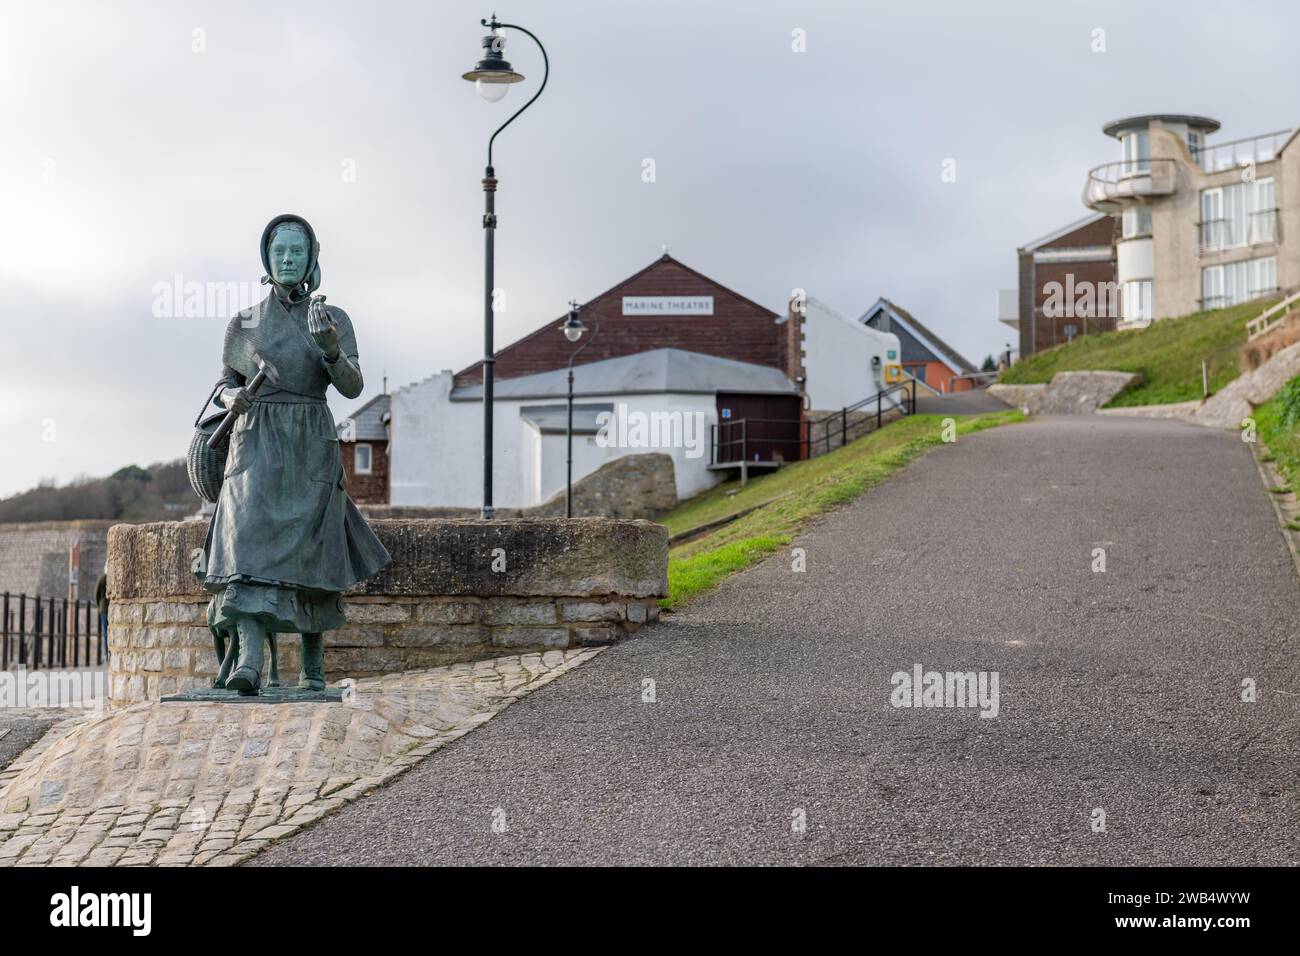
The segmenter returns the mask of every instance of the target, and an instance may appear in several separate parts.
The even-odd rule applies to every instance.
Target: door
[[[718,424],[715,437],[713,461],[727,462],[744,460],[766,462],[800,460],[802,445],[800,438],[802,417],[800,395],[760,395],[718,392],[717,397]]]

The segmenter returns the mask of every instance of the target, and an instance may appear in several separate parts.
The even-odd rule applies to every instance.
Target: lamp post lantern
[[[573,365],[578,355],[593,342],[600,329],[598,316],[593,312],[593,319],[595,326],[592,336],[588,339],[571,354],[568,365],[567,385],[566,469],[565,518],[572,518],[572,448],[573,426],[574,384]],[[569,316],[560,328],[569,342],[577,342],[583,335],[587,328],[579,316],[579,306],[571,300]]]
[[[505,29],[517,30],[531,38],[541,50],[544,63],[544,77],[536,92],[498,128],[489,139],[487,162],[482,185],[485,196],[483,223],[485,234],[484,344],[483,372],[484,436],[484,485],[482,515],[486,520],[492,518],[494,513],[492,496],[494,347],[493,336],[494,236],[496,225],[494,198],[498,183],[492,161],[493,144],[497,136],[541,95],[549,75],[549,61],[544,46],[533,33],[521,26],[499,22],[494,14],[480,22],[490,32],[482,38],[483,56],[471,71],[463,74],[463,79],[473,82],[480,95],[489,102],[499,102],[514,84],[524,79],[504,57],[505,38],[500,32]]]

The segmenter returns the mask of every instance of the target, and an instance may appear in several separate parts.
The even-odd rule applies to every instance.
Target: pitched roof
[[[888,309],[892,320],[897,321],[915,338],[934,355],[956,373],[967,373],[976,371],[974,366],[907,311],[885,297],[881,297],[874,305],[865,312],[859,321],[869,323],[882,309]]]
[[[646,266],[602,292],[585,300],[587,307],[613,296],[667,265],[726,295],[717,303],[721,313],[724,302],[734,299],[747,314],[751,309],[776,323],[782,319],[777,313],[679,261],[666,252]],[[567,316],[567,312],[508,344],[496,349],[496,382],[518,375],[519,371],[509,372],[512,354],[532,354],[539,350],[522,348],[531,344],[541,344],[544,352],[556,351],[556,355],[548,355],[555,368],[567,362],[568,352],[556,332]],[[671,330],[671,322],[661,317],[626,316],[608,309],[604,316],[607,333],[595,350],[619,348],[620,341],[615,329],[633,321],[641,330],[651,330],[647,318],[654,322],[653,330],[659,347],[673,347],[684,343]],[[455,373],[454,380],[458,385],[468,385],[473,380],[481,380],[481,359]],[[694,325],[721,318],[720,313],[710,317],[677,316],[672,319],[689,321]],[[579,364],[595,360],[595,352],[582,359]],[[778,335],[773,333],[772,341],[774,350]],[[728,308],[734,312],[734,305],[728,304]]]
[[[342,436],[347,422],[352,422],[354,427],[352,441],[379,441],[388,439],[386,424],[389,416],[390,398],[389,394],[380,394],[370,400],[337,424],[337,429]]]
[[[727,392],[762,394],[798,394],[798,387],[778,369],[679,349],[663,348],[589,363],[575,370],[575,395],[597,396],[661,392],[708,394]],[[562,397],[567,394],[567,368],[494,381],[494,400]],[[482,399],[482,384],[454,387],[449,398],[454,401],[473,401]]]
[[[1109,218],[1108,214],[1099,212],[1072,222],[1025,245],[1017,251],[1022,252],[1032,251],[1055,242],[1060,239],[1074,232],[1094,224],[1103,219]]]

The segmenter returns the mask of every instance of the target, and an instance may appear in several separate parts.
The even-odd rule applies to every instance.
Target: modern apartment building
[[[1117,329],[1141,327],[1156,319],[1178,316],[1272,295],[1280,289],[1300,286],[1300,146],[1294,146],[1295,131],[1285,130],[1219,143],[1207,139],[1221,127],[1217,120],[1192,115],[1156,114],[1126,118],[1105,125],[1102,132],[1118,141],[1120,158],[1090,170],[1082,199],[1088,208],[1117,218],[1116,277],[1120,290]]]

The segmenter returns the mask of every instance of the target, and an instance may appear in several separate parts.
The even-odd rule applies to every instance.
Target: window
[[[1204,145],[1204,131],[1188,129],[1187,139],[1189,150],[1194,160],[1198,159],[1198,157]]]
[[[1149,321],[1152,317],[1152,280],[1138,280],[1125,282],[1122,286],[1121,311],[1121,319],[1126,322],[1139,321]]]
[[[1276,212],[1274,198],[1274,179],[1268,178],[1259,180],[1252,184],[1254,188],[1250,190],[1251,202],[1248,227],[1248,240],[1251,243],[1274,241]]]
[[[1122,175],[1129,176],[1148,173],[1150,168],[1149,159],[1149,135],[1146,130],[1128,133],[1121,137],[1123,156]]]
[[[1204,251],[1222,248],[1225,244],[1223,237],[1223,229],[1225,221],[1223,215],[1223,190],[1219,188],[1203,190],[1201,197],[1201,246]]]
[[[1142,204],[1125,208],[1122,215],[1122,238],[1126,239],[1152,236],[1151,208]]]
[[[372,473],[372,446],[368,444],[357,444],[355,448],[354,469],[354,473],[358,475],[367,475]]]
[[[1201,248],[1203,252],[1273,241],[1275,233],[1274,179],[1268,178],[1252,182],[1246,182],[1203,190],[1201,196]]]
[[[1202,307],[1207,310],[1224,307],[1267,295],[1276,291],[1276,259],[1272,257],[1264,257],[1218,266],[1207,267],[1202,270]]]
[[[1276,270],[1276,260],[1273,256],[1246,261],[1246,299],[1257,298],[1277,291]]]
[[[1202,304],[1204,310],[1219,308],[1226,304],[1224,300],[1224,270],[1222,266],[1214,266],[1202,269],[1202,283],[1203,287]]]

